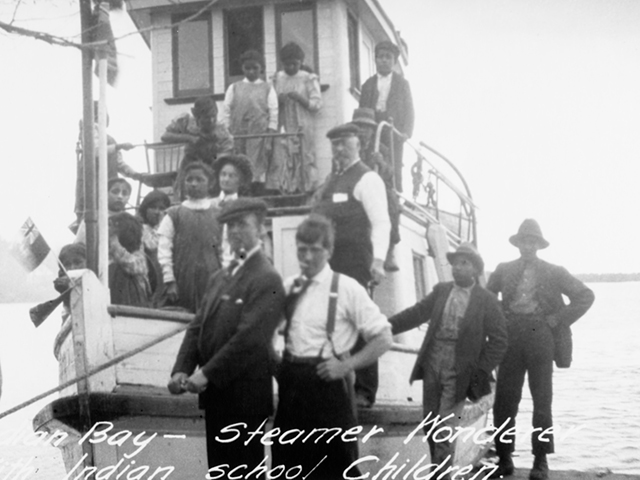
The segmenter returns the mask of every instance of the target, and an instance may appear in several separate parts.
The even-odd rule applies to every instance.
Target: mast
[[[94,118],[93,105],[92,71],[93,51],[89,48],[82,48],[82,84],[83,106],[83,151],[85,200],[84,205],[85,210],[84,217],[86,232],[87,267],[99,276],[98,234],[97,227],[98,217],[97,213],[96,176],[96,164],[94,152],[93,129],[93,122]],[[87,44],[92,41],[90,31],[92,23],[92,0],[80,0],[81,42]]]

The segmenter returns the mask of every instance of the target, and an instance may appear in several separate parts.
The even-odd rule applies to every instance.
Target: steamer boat
[[[65,434],[61,446],[69,480],[93,471],[97,478],[205,478],[207,469],[203,418],[195,395],[171,396],[165,387],[185,328],[193,315],[180,312],[109,305],[109,291],[92,270],[75,271],[76,286],[72,294],[72,314],[58,336],[55,347],[60,363],[61,396],[42,409],[33,421],[35,430]],[[400,46],[399,70],[408,64],[407,47],[377,0],[222,0],[209,2],[186,0],[127,0],[127,10],[150,49],[152,58],[153,130],[157,142],[171,118],[189,109],[198,95],[211,94],[220,102],[228,85],[242,77],[234,61],[244,49],[253,48],[264,52],[267,78],[278,70],[277,53],[282,45],[293,40],[304,47],[308,63],[321,78],[323,108],[316,118],[316,156],[321,178],[329,174],[331,166],[330,144],[325,138],[326,130],[349,120],[358,103],[360,83],[375,73],[374,44],[387,39]],[[400,225],[401,243],[395,248],[399,272],[390,273],[375,290],[374,299],[386,315],[394,314],[427,294],[437,282],[452,279],[445,255],[463,241],[476,242],[476,208],[466,183],[453,164],[423,142],[408,140],[405,146],[404,164],[411,167],[411,194],[400,195],[402,210]],[[380,387],[374,408],[358,411],[364,435],[376,426],[380,432],[360,444],[361,469],[372,477],[386,465],[394,464],[415,472],[429,463],[429,447],[421,438],[422,405],[420,384],[409,386],[408,377],[425,330],[419,330],[396,336],[393,349],[380,359]],[[305,194],[264,198],[270,206],[268,224],[274,264],[284,278],[297,272],[294,235],[297,226],[310,209]],[[175,174],[182,147],[152,143],[147,146],[149,169],[160,186]],[[457,440],[454,463],[459,466],[475,465],[488,447],[477,439]],[[467,403],[464,412],[464,426],[483,429],[492,400],[492,394],[475,404]],[[413,431],[416,435],[411,442],[404,442]]]

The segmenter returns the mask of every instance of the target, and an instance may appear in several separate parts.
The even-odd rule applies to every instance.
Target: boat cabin
[[[197,96],[212,94],[221,103],[229,85],[243,78],[239,56],[251,48],[263,52],[265,59],[265,80],[269,80],[281,67],[277,55],[283,45],[292,41],[300,45],[305,54],[305,64],[319,76],[322,93],[322,109],[316,114],[315,145],[320,178],[325,178],[331,167],[330,144],[324,135],[330,128],[350,120],[354,109],[358,106],[360,85],[375,72],[374,45],[388,39],[402,48],[400,65],[407,62],[407,48],[376,0],[317,0],[307,1],[275,0],[222,0],[209,2],[185,0],[178,2],[170,0],[127,0],[127,9],[150,48],[152,56],[153,124],[154,140],[158,142],[164,130],[174,117],[189,110]]]

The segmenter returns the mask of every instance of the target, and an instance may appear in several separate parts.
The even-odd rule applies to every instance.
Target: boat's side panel
[[[116,369],[117,384],[144,385],[164,387],[168,382],[170,373],[183,338],[185,333],[180,333],[117,364]],[[183,324],[169,321],[117,316],[112,319],[115,354],[120,355],[133,350],[151,341],[159,336],[172,331]]]
[[[103,286],[95,275],[89,270],[78,271],[80,276],[75,278],[77,287],[72,291],[71,303],[72,308],[73,350],[74,351],[75,375],[81,375],[110,360],[114,357],[114,352],[112,326],[107,311],[107,306],[109,302],[109,290]],[[115,387],[116,383],[114,368],[109,368],[89,377],[89,379],[78,383],[80,390],[87,388],[91,391],[110,391]]]

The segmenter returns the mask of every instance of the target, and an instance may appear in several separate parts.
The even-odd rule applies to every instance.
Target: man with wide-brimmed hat
[[[384,262],[388,249],[391,226],[388,211],[388,205],[384,183],[379,175],[364,164],[360,157],[359,127],[354,123],[347,123],[331,129],[327,134],[332,144],[333,164],[333,171],[320,190],[313,210],[332,220],[335,225],[335,242],[330,264],[334,271],[350,276],[369,290],[385,277]],[[377,362],[358,371],[356,375],[356,393],[358,406],[369,407],[374,403],[378,385]],[[355,349],[360,348],[365,343],[359,342]]]
[[[502,307],[506,317],[509,335],[509,347],[499,369],[494,414],[494,425],[499,426],[505,424],[502,435],[496,437],[496,450],[499,456],[499,466],[493,477],[512,475],[514,467],[511,455],[515,447],[515,432],[515,422],[526,372],[533,401],[533,416],[532,449],[534,461],[530,476],[530,480],[546,480],[548,476],[547,454],[555,452],[552,430],[552,377],[554,359],[558,368],[568,368],[571,362],[571,346],[569,326],[585,314],[594,301],[594,293],[564,268],[547,263],[537,257],[537,251],[548,247],[549,243],[543,236],[539,224],[533,219],[525,219],[517,233],[509,238],[510,243],[519,249],[521,255],[519,259],[499,265],[489,279],[487,289],[501,296]],[[569,305],[565,305],[563,295],[569,299]]]
[[[479,284],[478,279],[484,268],[483,261],[473,244],[463,243],[453,252],[448,252],[447,257],[452,267],[453,282],[437,283],[433,291],[415,305],[389,318],[393,335],[399,334],[428,322],[428,329],[409,380],[423,380],[423,409],[425,419],[434,420],[433,425],[438,424],[455,430],[465,399],[475,401],[491,392],[490,384],[493,369],[499,364],[507,348],[507,335],[504,317],[496,298]],[[450,442],[436,439],[430,435],[428,439],[432,464],[437,464],[439,475],[446,471],[452,460],[453,449]]]
[[[400,74],[394,71],[400,52],[399,47],[389,41],[381,41],[375,47],[375,60],[377,73],[368,79],[362,86],[359,107],[374,109],[376,121],[393,121],[393,125],[404,137],[408,138],[412,137],[414,122],[414,111],[411,91],[408,81]],[[402,193],[402,156],[404,139],[396,134],[393,138],[393,153],[395,184],[396,189]],[[387,130],[383,139],[387,145],[391,145],[391,136]]]
[[[276,327],[282,317],[285,297],[282,279],[261,250],[260,239],[267,207],[261,199],[240,198],[223,206],[219,221],[228,226],[229,243],[235,255],[235,261],[212,276],[203,302],[185,335],[174,366],[168,388],[173,394],[186,392],[199,393],[200,407],[204,409],[209,467],[226,464],[231,469],[243,466],[251,472],[264,458],[264,446],[259,442],[249,442],[248,432],[255,430],[273,413],[273,392],[272,387],[273,359],[271,341]],[[231,424],[246,425],[238,437],[232,441],[227,440],[220,430]]]

